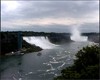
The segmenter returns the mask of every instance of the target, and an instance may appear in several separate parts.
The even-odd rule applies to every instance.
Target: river
[[[88,42],[72,42],[63,44],[56,47],[52,49],[45,49],[41,51],[37,52],[36,52],[25,54],[21,56],[10,56],[6,58],[1,60],[2,62],[0,64],[1,80],[53,80],[54,77],[58,75],[60,75],[61,70],[65,68],[66,67],[73,65],[74,61],[75,58],[76,60],[75,54],[76,54],[78,50],[82,49],[82,47],[89,45],[93,44],[92,43],[87,41]]]

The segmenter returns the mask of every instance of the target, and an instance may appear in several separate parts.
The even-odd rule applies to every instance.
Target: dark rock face
[[[27,53],[32,52],[37,52],[42,50],[43,49],[35,45],[32,45],[28,43],[24,40],[23,39],[22,48],[21,52]]]
[[[100,33],[85,33],[81,35],[83,35],[88,36],[88,40],[93,42],[98,43],[100,42]]]
[[[98,43],[100,42],[99,39],[100,39],[99,35],[90,35],[92,36],[88,36],[88,40],[93,42]]]
[[[54,34],[56,35],[52,34],[48,36],[49,40],[53,43],[56,44],[61,44],[59,43],[63,44],[61,43],[71,42],[73,40],[70,39],[70,35],[68,34]]]

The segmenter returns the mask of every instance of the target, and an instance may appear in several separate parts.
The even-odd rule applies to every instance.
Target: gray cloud
[[[5,9],[5,5],[1,5],[1,10],[2,14],[1,18],[1,22],[5,22],[6,21],[10,22],[11,19],[11,21],[14,20],[20,20],[20,19],[24,21],[24,20],[29,19],[37,19],[52,18],[68,18],[79,19],[81,20],[85,18],[83,17],[87,18],[85,17],[89,16],[91,17],[92,15],[95,16],[97,15],[94,13],[99,12],[99,5],[97,1],[80,1],[82,0],[76,1],[50,1],[46,0],[48,1],[18,1],[19,5],[20,4],[18,8],[19,9],[13,10],[15,11],[10,11],[6,12]],[[65,27],[62,27],[66,25],[48,25],[49,27],[44,28],[40,26],[36,27],[36,26],[37,25],[30,25],[29,27],[25,26],[25,29],[28,30],[34,30],[34,29],[38,31],[44,30],[49,31],[49,30],[53,31],[57,31],[57,29],[59,33],[61,31],[59,30],[64,31],[65,31]],[[19,30],[23,30],[23,27],[18,26],[16,27],[15,25],[14,29]],[[7,30],[7,27],[3,26],[2,25],[2,30],[5,30],[5,27]],[[13,29],[14,28],[8,27],[8,31],[9,29]],[[67,26],[66,30],[68,28]],[[34,26],[35,26],[35,27],[31,27]],[[96,23],[95,21],[94,23]]]
[[[4,27],[0,28],[3,30],[1,31],[9,31],[9,30],[13,31],[11,30],[16,31],[21,31],[19,30],[24,31],[32,31],[32,30],[36,32],[59,32],[64,33],[62,32],[69,33],[75,28],[73,27],[77,27],[76,26],[72,27],[74,26],[67,26],[67,27],[64,25],[49,25],[45,27],[43,26],[36,25],[32,26],[25,26],[27,27],[23,26],[18,26],[20,27],[16,26],[12,27],[14,28]],[[86,24],[84,24],[79,27],[79,30],[82,32],[99,32],[99,24],[97,23],[91,23],[93,24],[89,23],[91,24],[88,23]]]
[[[78,1],[28,1],[30,2],[26,1],[20,1],[22,2],[18,2],[22,5],[20,6],[19,6],[18,10],[14,11],[16,12],[12,12],[4,13],[4,14],[3,18],[8,17],[5,19],[18,18],[37,18],[52,17],[73,17],[78,18],[76,17],[81,17],[94,11],[99,10],[99,8],[97,4],[95,3],[97,2],[91,1],[82,1],[84,2]]]

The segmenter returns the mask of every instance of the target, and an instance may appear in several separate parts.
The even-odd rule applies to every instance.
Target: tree
[[[97,45],[91,45],[93,46],[89,46],[85,47],[79,51],[78,52],[76,55],[76,59],[77,58],[74,62],[74,65],[69,67],[66,67],[66,69],[63,69],[61,72],[61,76],[56,76],[58,77],[54,78],[54,80],[58,80],[73,79],[99,79],[99,66],[100,68],[99,64],[100,52],[100,47]]]

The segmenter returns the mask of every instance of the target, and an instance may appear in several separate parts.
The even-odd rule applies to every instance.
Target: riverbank
[[[14,55],[23,54],[31,52],[37,52],[42,50],[43,49],[35,45],[32,45],[28,43],[22,39],[22,43],[21,48],[20,50],[19,47],[18,42],[19,44],[18,37],[18,32],[10,32],[12,33],[8,32],[2,32],[1,35],[1,41],[0,39],[1,47],[0,56],[9,55]]]

